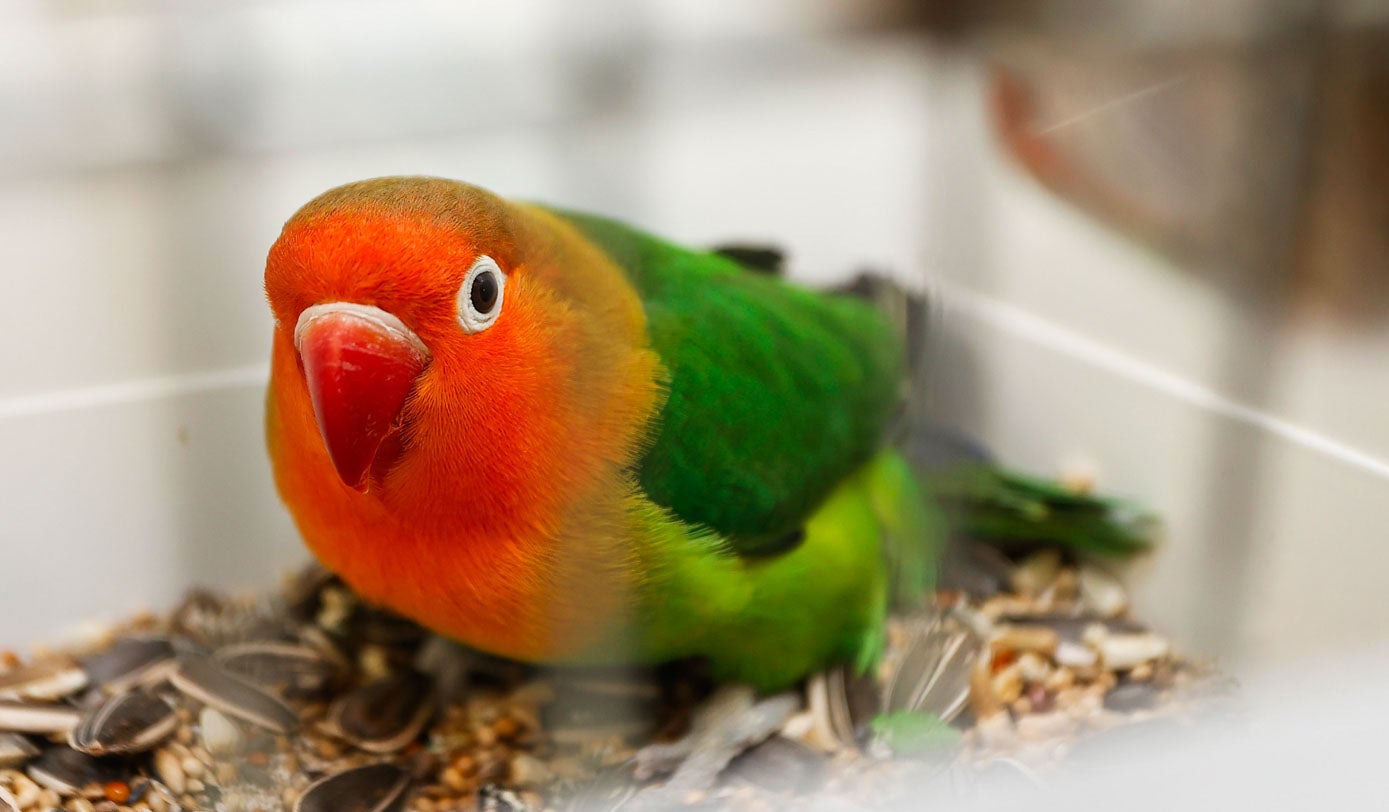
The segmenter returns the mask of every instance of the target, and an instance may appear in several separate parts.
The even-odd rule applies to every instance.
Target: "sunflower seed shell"
[[[12,733],[2,733],[0,737],[0,768],[8,768],[21,765],[40,754],[40,750],[24,736]]]
[[[88,684],[88,674],[72,659],[58,658],[43,661],[11,670],[0,675],[0,699],[22,699],[42,701],[54,701],[78,692]]]
[[[278,733],[286,733],[298,726],[298,717],[292,709],[277,698],[219,668],[210,658],[198,655],[186,655],[180,659],[178,668],[171,676],[171,682],[179,691],[200,702],[213,707],[226,714]]]
[[[231,644],[218,650],[213,657],[223,669],[259,687],[269,690],[287,690],[299,693],[316,693],[324,690],[342,675],[339,665],[311,646],[277,641]]]
[[[294,804],[292,812],[397,812],[404,809],[410,785],[410,777],[406,772],[392,765],[383,763],[360,767],[331,775],[310,784]]]
[[[123,774],[119,765],[104,761],[62,746],[55,746],[47,750],[28,766],[26,772],[33,781],[64,796],[78,795],[89,785],[102,784],[122,778]]]
[[[175,651],[170,641],[159,637],[134,637],[121,639],[105,650],[83,659],[81,663],[93,683],[109,694],[123,693],[138,685],[150,686],[166,679],[176,665]]]
[[[335,702],[329,712],[327,726],[334,734],[349,741],[362,750],[373,753],[387,753],[399,750],[418,737],[434,711],[432,682],[429,677],[415,670],[404,670],[367,684],[348,693]]]
[[[0,701],[0,730],[19,733],[58,734],[65,734],[80,722],[81,712],[74,708],[66,706],[10,701]]]
[[[138,691],[113,697],[89,712],[69,735],[69,745],[75,749],[93,756],[142,752],[150,749],[174,733],[179,723],[175,709],[165,700],[144,691]]]

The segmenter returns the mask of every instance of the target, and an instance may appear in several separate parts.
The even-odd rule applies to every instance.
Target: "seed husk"
[[[1005,705],[995,692],[991,668],[992,656],[987,650],[976,657],[975,662],[970,672],[970,691],[969,700],[972,712],[976,720],[983,722],[1001,714]]]
[[[2,733],[0,737],[0,768],[13,767],[24,763],[40,754],[40,750],[24,736],[13,733]]]
[[[1053,655],[1060,641],[1060,634],[1049,626],[1028,624],[1002,624],[997,626],[990,642],[995,649],[1003,649],[1026,652],[1035,652],[1049,657]]]
[[[106,762],[63,746],[55,746],[47,750],[27,767],[26,772],[33,781],[64,796],[79,795],[86,786],[122,779],[126,777],[118,764]]]
[[[236,724],[215,708],[205,707],[199,715],[199,727],[203,746],[215,757],[232,755],[239,751],[245,742],[245,738]]]
[[[291,580],[284,590],[283,597],[285,608],[292,617],[302,621],[312,620],[319,608],[319,596],[323,589],[336,580],[336,575],[315,563],[307,566]]]
[[[386,753],[398,751],[418,736],[434,711],[432,682],[427,675],[408,668],[357,688],[337,700],[329,710],[326,725],[331,732],[365,751],[373,753]]]
[[[80,721],[82,712],[69,706],[2,700],[0,704],[0,730],[19,733],[63,734],[73,729]]]
[[[339,673],[347,673],[353,669],[353,662],[329,633],[317,625],[306,625],[298,631],[298,642],[314,650],[322,657],[332,662]]]
[[[1050,613],[1029,614],[1009,613],[999,618],[999,625],[1005,624],[1046,627],[1055,631],[1061,641],[1082,642],[1086,631],[1090,626],[1098,624],[1103,626],[1107,631],[1115,633],[1136,633],[1146,631],[1145,627],[1138,623],[1125,618],[1107,618],[1091,613],[1075,613],[1054,612]]]
[[[196,588],[188,591],[179,607],[173,611],[171,620],[174,631],[180,636],[200,646],[211,648],[233,642],[272,638],[285,632],[284,619],[271,617],[267,606],[234,600],[206,589]]]
[[[222,670],[209,657],[191,654],[180,657],[178,669],[171,674],[171,683],[181,692],[226,714],[278,733],[286,733],[298,726],[298,717],[292,709],[280,700],[251,684]]]
[[[477,812],[534,812],[533,807],[529,805],[521,795],[514,790],[495,784],[485,784],[478,789],[477,798]]]
[[[1167,656],[1170,651],[1170,643],[1163,637],[1150,633],[1138,634],[1107,634],[1100,638],[1098,648],[1102,660],[1106,667],[1113,670],[1127,670],[1144,663]]]
[[[364,766],[330,775],[308,785],[293,806],[293,812],[397,812],[404,809],[411,783],[409,775],[398,767],[384,763]]]
[[[342,675],[339,665],[312,646],[278,641],[261,641],[224,646],[215,653],[214,658],[224,670],[266,690],[285,690],[301,693],[316,693],[324,690]]]
[[[828,760],[825,755],[803,744],[777,734],[738,756],[730,763],[723,776],[725,780],[748,783],[773,792],[805,793],[816,789],[826,780],[828,773]]]
[[[979,637],[959,623],[938,621],[910,629],[902,656],[884,689],[883,710],[896,711],[927,712],[949,722],[966,707],[969,694],[969,675],[981,647]]]
[[[360,631],[363,641],[392,648],[412,649],[418,646],[427,636],[427,632],[418,624],[392,612],[370,606],[360,611]]]
[[[180,723],[174,708],[163,699],[145,691],[135,691],[113,697],[89,712],[69,735],[69,745],[75,749],[93,756],[142,752],[151,749],[172,734]]]
[[[880,707],[880,692],[875,679],[868,675],[857,675],[847,666],[837,666],[813,677],[806,689],[810,712],[822,734],[829,734],[841,745],[854,748],[867,737],[869,724]]]
[[[175,794],[185,793],[187,780],[179,756],[167,747],[159,749],[154,755],[152,762],[155,773],[168,789]]]
[[[109,694],[123,693],[138,685],[150,686],[166,679],[176,665],[175,652],[170,640],[160,637],[132,637],[118,640],[107,649],[83,659],[81,663],[93,683]]]
[[[567,812],[580,812],[584,810],[617,810],[626,809],[628,804],[638,792],[640,785],[631,778],[628,770],[622,767],[609,767],[575,786],[567,795],[563,809]]]
[[[1128,598],[1127,593],[1119,579],[1106,570],[1092,564],[1087,564],[1079,569],[1080,595],[1082,604],[1089,610],[1103,617],[1116,617],[1121,615],[1128,609]]]
[[[0,673],[0,699],[21,700],[54,701],[78,692],[88,684],[88,675],[76,661],[66,658],[53,658]]]

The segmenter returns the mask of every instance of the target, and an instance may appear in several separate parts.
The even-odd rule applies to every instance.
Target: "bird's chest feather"
[[[605,486],[599,478],[590,483],[593,492],[562,513],[476,511],[433,517],[407,509],[370,492],[361,495],[335,477],[308,404],[295,396],[295,387],[275,384],[298,373],[292,356],[281,357],[273,367],[268,431],[277,485],[313,554],[367,600],[403,614],[444,635],[498,654],[526,660],[578,659],[621,626],[614,618],[627,609],[631,576],[624,547],[627,522],[618,484]]]

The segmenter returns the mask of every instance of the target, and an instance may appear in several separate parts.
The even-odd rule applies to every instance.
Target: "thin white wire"
[[[1257,427],[1287,441],[1389,480],[1389,462],[1327,435],[1231,399],[1211,389],[1124,353],[1009,304],[956,286],[940,286],[946,311],[954,309],[968,314],[997,329],[1227,418]]]

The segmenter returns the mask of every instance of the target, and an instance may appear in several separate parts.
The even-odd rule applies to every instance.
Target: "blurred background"
[[[144,607],[167,607],[192,583],[259,589],[307,557],[273,491],[260,433],[271,324],[261,288],[264,256],[286,217],[317,193],[349,180],[395,173],[463,178],[501,193],[614,215],[687,243],[764,242],[785,247],[796,279],[824,284],[877,268],[930,292],[936,318],[926,337],[931,413],[944,424],[975,434],[1009,462],[1038,472],[1092,474],[1101,488],[1139,498],[1167,519],[1163,544],[1129,573],[1139,614],[1191,652],[1243,677],[1378,647],[1385,641],[1389,472],[1389,195],[1389,11],[1383,2],[1004,2],[987,4],[869,0],[506,2],[11,0],[0,6],[0,348],[0,533],[4,554],[0,642],[19,647]]]

